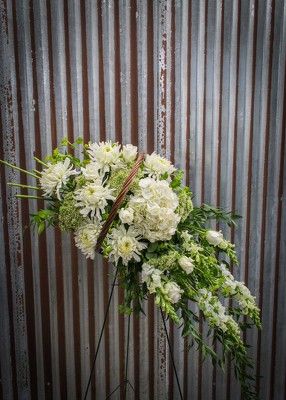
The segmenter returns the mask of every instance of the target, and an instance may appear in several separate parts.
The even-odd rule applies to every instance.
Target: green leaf
[[[148,260],[152,259],[157,258],[158,254],[157,256],[157,253],[151,252],[153,253],[149,252],[145,252],[147,253],[145,255]]]
[[[156,251],[156,250],[158,247],[158,242],[154,242],[156,243],[151,243],[148,247],[148,253],[152,253],[152,252]]]
[[[78,144],[82,144],[83,142],[83,138],[81,137],[79,137],[76,141],[75,143]]]
[[[43,222],[41,222],[38,227],[38,235],[42,235],[40,234],[44,231],[45,227],[45,223]]]
[[[61,145],[63,146],[67,146],[68,145],[68,141],[67,137],[64,137],[62,140]]]

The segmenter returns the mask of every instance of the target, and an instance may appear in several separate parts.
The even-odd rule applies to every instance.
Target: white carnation
[[[66,158],[64,162],[57,162],[56,164],[52,164],[42,171],[42,176],[40,179],[40,184],[45,196],[52,196],[55,190],[59,200],[61,200],[60,194],[60,190],[63,184],[67,184],[67,181],[70,176],[78,174],[77,170],[72,170],[73,165],[70,166],[70,159]]]
[[[113,143],[110,141],[106,141],[108,142],[93,143],[89,145],[89,149],[87,151],[92,161],[98,163],[103,173],[108,172],[113,168],[121,166],[120,153],[120,147],[117,143]]]
[[[95,249],[97,241],[97,238],[101,230],[101,225],[97,223],[91,223],[83,226],[78,229],[75,233],[75,243],[77,247],[81,250],[84,255],[88,258],[94,259],[95,255]]]
[[[112,194],[113,189],[111,189],[107,186],[103,187],[100,180],[96,180],[98,181],[88,183],[83,187],[79,189],[74,192],[74,199],[78,201],[75,207],[83,207],[80,211],[81,215],[87,216],[90,212],[90,217],[94,217],[96,215],[99,220],[102,220],[101,213],[102,211],[103,213],[107,204],[107,200],[115,200],[115,198]]]
[[[135,160],[137,156],[137,147],[132,145],[133,144],[128,144],[123,146],[122,154],[123,158],[126,163],[129,163]]]
[[[167,295],[170,299],[171,303],[176,303],[180,300],[181,296],[181,295],[184,291],[174,282],[167,282],[164,287],[164,291],[166,291]]]
[[[170,161],[158,155],[154,152],[150,155],[146,155],[146,157],[144,163],[144,172],[145,172],[150,176],[160,177],[160,176],[165,174],[166,173],[170,174],[176,170],[176,168],[172,165]]]
[[[178,260],[178,262],[179,264],[184,271],[188,274],[192,273],[194,268],[193,260],[191,258],[184,256]]]
[[[120,219],[122,223],[125,223],[130,225],[133,221],[134,217],[134,212],[132,208],[127,208],[129,209],[120,209],[119,216]]]
[[[147,243],[139,242],[141,236],[137,230],[132,226],[128,228],[128,230],[125,229],[124,225],[121,225],[118,229],[114,229],[108,237],[107,243],[111,246],[112,250],[109,254],[109,261],[117,264],[121,257],[123,265],[127,265],[130,260],[133,259],[136,261],[140,261],[141,251],[147,247]]]

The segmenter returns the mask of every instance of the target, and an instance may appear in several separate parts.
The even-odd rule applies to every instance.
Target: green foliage
[[[57,221],[57,211],[53,209],[47,209],[43,210],[39,210],[37,214],[31,214],[32,219],[30,223],[34,226],[37,226],[38,234],[41,235],[45,228],[51,226],[55,226]]]

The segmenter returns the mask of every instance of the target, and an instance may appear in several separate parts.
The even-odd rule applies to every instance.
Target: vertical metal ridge
[[[231,202],[231,211],[235,213],[236,207],[236,196],[237,165],[237,158],[238,126],[238,96],[239,74],[240,52],[241,28],[241,3],[239,0],[238,4],[237,19],[237,27],[236,38],[237,42],[236,46],[236,54],[235,85],[235,91],[234,122],[233,130],[234,130],[232,161],[233,161],[232,168],[232,179]],[[235,385],[232,385],[232,382],[235,381],[235,377],[230,365],[229,366],[227,380],[227,391],[226,398],[230,397],[234,395]],[[234,243],[235,232],[234,231],[234,227],[232,224],[231,228],[230,237],[231,242]],[[228,306],[233,307],[233,301],[231,299]],[[230,262],[232,274],[233,272],[233,262]]]
[[[51,325],[52,345],[52,357],[53,369],[52,367],[53,380],[52,385],[53,397],[65,397],[67,394],[66,381],[64,372],[66,364],[65,361],[65,347],[64,326],[62,321],[64,320],[64,309],[62,306],[61,295],[63,291],[62,277],[60,273],[62,266],[63,257],[62,256],[62,249],[61,245],[62,237],[60,230],[56,230],[54,234],[54,239],[53,243],[54,249],[54,259],[55,269],[53,272],[53,276],[55,283],[54,295],[51,300],[51,304],[56,303],[56,307],[51,310],[52,321]],[[58,139],[59,135],[57,129],[56,104],[55,93],[54,88],[55,88],[53,56],[54,51],[53,47],[52,26],[52,16],[51,1],[47,0],[46,4],[47,20],[48,59],[49,63],[50,97],[50,106],[51,114],[50,118],[51,130],[51,143],[53,148],[57,148],[59,140]],[[58,343],[62,343],[63,345],[59,347]]]
[[[171,91],[170,98],[170,128],[170,159],[173,164],[175,163],[175,112],[176,108],[175,95],[175,77],[176,73],[175,68],[176,68],[175,47],[176,28],[175,21],[175,0],[172,0],[171,7],[171,43],[170,47],[171,47],[170,77],[171,86],[170,91]]]
[[[131,124],[131,132],[130,136],[131,140],[134,145],[138,145],[138,93],[137,88],[138,84],[137,49],[137,9],[135,1],[131,1],[130,4],[130,90]]]
[[[99,116],[99,121],[100,137],[101,141],[106,139],[106,135],[105,112],[105,105],[104,82],[104,75],[103,56],[103,52],[102,29],[102,0],[98,0],[98,43],[99,65],[99,105],[100,109]]]
[[[19,29],[17,21],[17,7],[14,1],[12,6],[13,18],[13,27],[15,54],[15,68],[17,87],[17,103],[18,111],[19,147],[22,150],[19,155],[19,161],[23,169],[26,169],[25,144],[23,135],[24,127],[21,109],[22,107],[22,98],[20,78],[20,69],[18,41]],[[24,275],[25,285],[27,289],[27,293],[25,293],[27,307],[31,307],[27,315],[27,322],[28,322],[34,325],[35,321],[34,316],[33,281],[33,277],[30,269],[26,270]],[[20,207],[22,211],[22,222],[23,226],[29,224],[29,207],[27,202],[22,202]],[[35,343],[35,337],[33,329],[31,335],[28,339],[28,351],[29,357],[35,357],[36,352],[34,347]],[[31,241],[26,236],[25,250],[23,256],[24,265],[28,267],[29,265],[29,254],[31,250]],[[34,378],[37,376],[36,369],[32,365],[28,372],[32,373]],[[21,181],[28,184],[26,175],[21,177]],[[36,386],[32,390],[32,394],[36,394]],[[18,382],[18,393],[20,398],[19,384]],[[34,380],[35,384],[38,381]]]
[[[82,56],[82,95],[83,105],[82,103],[83,109],[83,135],[86,143],[90,140],[90,127],[89,123],[90,119],[89,114],[89,98],[88,77],[87,54],[86,26],[86,7],[85,2],[80,2],[81,24],[81,36],[82,42],[81,40]]]
[[[272,0],[270,7],[271,11],[269,25],[269,59],[267,83],[267,93],[266,112],[267,116],[265,130],[264,160],[263,179],[263,191],[261,217],[262,221],[261,232],[261,242],[260,247],[261,257],[260,261],[259,282],[259,298],[258,305],[261,310],[262,323],[266,321],[263,321],[263,292],[264,294],[263,282],[265,262],[264,255],[265,242],[266,228],[266,205],[267,195],[268,161],[268,157],[269,135],[270,113],[270,108],[272,77],[272,58],[273,50],[274,28],[273,26],[275,6],[275,0]],[[257,347],[257,355],[256,359],[257,369],[257,376],[260,376],[261,366],[260,362],[261,360],[261,333],[259,330],[258,334]],[[257,383],[257,387],[256,385],[258,396],[260,392],[260,387]]]
[[[115,0],[114,5],[114,37],[115,59],[115,69],[114,73],[115,77],[115,85],[117,81],[117,84],[115,90],[115,137],[117,142],[121,143],[123,142],[122,121],[122,113],[121,94],[120,71],[120,48],[121,44],[120,39],[119,6],[119,2]]]
[[[71,77],[70,54],[69,28],[68,15],[68,0],[63,0],[64,10],[64,16],[65,48],[65,53],[66,75],[66,80],[67,102],[67,135],[70,141],[73,142],[74,136],[74,127],[72,115],[72,100]]]
[[[1,218],[3,225],[3,235],[1,234],[1,240],[3,236],[3,246],[2,261],[4,259],[3,268],[5,264],[5,281],[0,280],[2,284],[6,285],[6,292],[1,290],[1,294],[6,295],[5,298],[6,307],[2,306],[1,309],[2,318],[7,317],[5,333],[7,338],[5,342],[2,335],[4,332],[4,326],[1,330],[1,345],[4,344],[8,353],[6,357],[7,362],[4,364],[5,360],[2,351],[1,354],[1,378],[3,383],[6,377],[6,385],[2,384],[1,389],[2,394],[8,396],[18,398],[17,391],[16,355],[15,353],[14,332],[13,314],[12,297],[11,276],[10,272],[11,264],[9,249],[8,213],[6,186],[6,180],[5,167],[1,164],[0,168],[1,180],[1,203],[2,207]],[[4,144],[4,129],[2,124],[3,110],[1,106],[0,131],[0,157],[3,161],[5,158],[3,142]],[[4,313],[4,308],[6,312],[6,316]],[[2,270],[1,272],[1,279],[2,277]],[[4,375],[6,371],[7,376]]]
[[[154,44],[153,46],[154,39],[153,16],[154,11],[152,1],[147,1],[147,39],[148,43],[147,52],[147,57],[148,61],[147,68],[147,133],[147,152],[151,154],[154,150],[154,131],[155,127],[154,106],[154,80],[155,82],[154,75],[153,63],[154,57]]]
[[[186,171],[185,173],[187,186],[190,181],[190,129],[191,107],[191,97],[190,99],[191,91],[191,36],[191,32],[192,10],[192,5],[190,2],[188,5],[188,10],[187,35],[188,39],[187,44],[188,47],[187,52],[187,89],[186,120]]]
[[[274,284],[273,313],[272,334],[273,332],[271,350],[272,350],[271,361],[270,391],[270,398],[274,398],[275,382],[275,367],[277,344],[276,346],[277,325],[278,303],[278,283],[280,266],[279,257],[280,255],[281,239],[283,235],[282,229],[283,225],[279,223],[282,219],[282,206],[283,184],[284,171],[283,170],[285,159],[286,128],[286,108],[284,107],[282,119],[282,128],[281,126],[282,133],[280,154],[279,173],[279,179],[278,192],[277,196],[279,200],[278,206],[277,219],[277,231],[276,235],[277,239],[275,253],[275,267]],[[283,104],[286,105],[286,65],[285,63],[284,76],[284,93]]]

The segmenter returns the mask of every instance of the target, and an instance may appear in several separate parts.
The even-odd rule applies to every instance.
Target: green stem
[[[34,172],[39,175],[39,179],[40,178],[42,177],[42,173],[39,171],[35,169],[33,169],[33,173]]]
[[[36,199],[49,201],[53,201],[49,198],[47,198],[36,196],[24,195],[16,194],[15,196],[18,198],[23,198]]]
[[[18,170],[36,178],[37,179],[38,179],[40,178],[36,175],[32,173],[18,167],[3,160],[0,160],[1,163],[8,166],[13,169]]]
[[[41,190],[41,188],[35,186],[23,185],[25,184],[12,183],[8,182],[10,183],[7,183],[7,185],[12,186],[20,187],[24,188],[37,190]]]
[[[49,167],[49,165],[45,163],[36,157],[33,157],[38,163],[46,167]]]

